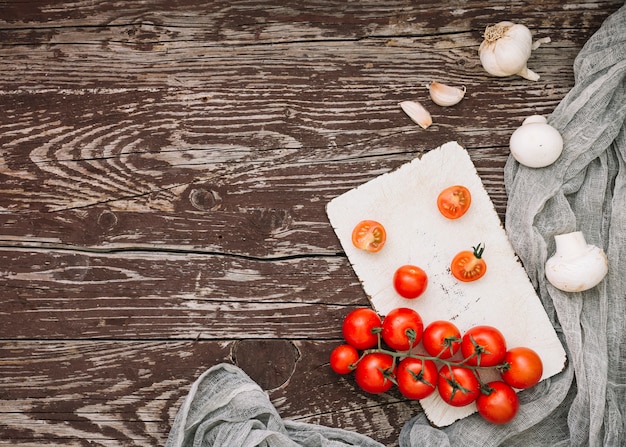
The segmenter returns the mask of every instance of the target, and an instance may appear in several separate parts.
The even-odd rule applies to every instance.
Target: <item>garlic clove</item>
[[[403,111],[417,124],[424,129],[428,128],[432,123],[432,118],[430,114],[419,102],[415,101],[404,101],[399,104]]]
[[[463,98],[466,92],[465,85],[461,88],[453,87],[433,80],[428,86],[430,96],[432,101],[438,105],[446,107],[454,105],[460,102]]]
[[[556,250],[554,254],[545,264],[545,272],[547,280],[557,289],[568,292],[579,292],[591,289],[600,283],[608,273],[608,260],[605,253],[601,248],[587,243],[581,231],[574,232],[555,236]]]
[[[545,167],[555,162],[561,154],[563,149],[563,140],[559,132],[553,127],[548,124],[546,119],[539,115],[532,115],[524,120],[521,126],[513,132],[510,138],[509,145],[512,156],[520,163],[528,167],[535,168]]]
[[[537,39],[532,45],[531,49],[534,51],[535,50],[545,43],[549,43],[551,42],[551,38],[549,37],[545,37],[543,38]]]
[[[535,81],[539,80],[541,78],[538,74],[531,70],[526,66],[524,66],[520,71],[516,73],[518,75],[528,80]]]

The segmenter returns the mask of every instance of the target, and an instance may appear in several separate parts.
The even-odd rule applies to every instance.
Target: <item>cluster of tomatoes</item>
[[[526,346],[507,349],[506,340],[499,330],[491,326],[475,326],[462,334],[452,322],[442,320],[434,321],[425,327],[421,317],[414,309],[398,308],[390,311],[383,319],[371,308],[357,308],[349,313],[343,321],[342,332],[346,343],[337,346],[330,355],[330,366],[337,374],[348,374],[353,372],[357,385],[366,392],[377,394],[386,392],[396,385],[401,394],[410,399],[424,399],[437,391],[440,397],[451,406],[465,406],[475,402],[480,416],[493,423],[501,425],[512,420],[517,412],[519,405],[516,389],[526,389],[538,383],[543,373],[542,361],[536,352]],[[499,370],[501,380],[481,382],[480,371],[486,368]]]
[[[456,254],[451,261],[450,268],[452,275],[459,280],[465,282],[475,281],[485,275],[487,268],[486,262],[482,257],[484,250],[484,244],[479,244],[470,250],[464,250]],[[394,288],[400,296],[409,299],[417,298],[426,290],[428,283],[428,277],[426,272],[418,266],[409,264],[401,266],[396,270],[393,279]],[[464,185],[454,185],[444,189],[437,197],[437,206],[441,214],[448,219],[457,219],[463,216],[469,209],[471,202],[471,193]],[[373,253],[380,251],[385,244],[387,236],[384,226],[379,222],[372,220],[363,220],[354,227],[352,234],[352,243],[358,248]]]
[[[519,406],[516,390],[532,387],[541,379],[543,372],[542,361],[536,352],[526,347],[507,348],[506,340],[498,329],[485,325],[472,327],[463,334],[451,321],[437,320],[424,327],[421,317],[415,310],[403,307],[392,310],[382,319],[372,308],[357,308],[346,316],[342,328],[345,343],[336,347],[330,355],[330,366],[338,374],[353,373],[357,384],[364,391],[375,394],[384,393],[396,385],[401,394],[410,399],[424,399],[437,391],[442,400],[452,406],[460,407],[475,403],[478,411],[486,420],[500,425],[513,419]],[[488,266],[483,258],[484,244],[479,244],[471,250],[462,250],[451,260],[450,269],[453,276],[463,282],[476,281],[485,275]],[[399,295],[408,299],[418,298],[427,288],[428,277],[425,271],[416,265],[403,265],[396,269],[393,279],[394,288]],[[454,185],[443,189],[437,199],[437,209],[447,219],[459,219],[470,209],[471,192],[463,185]],[[354,227],[351,242],[358,248],[374,254],[385,246],[387,235],[384,226],[375,220],[363,220]],[[486,369],[499,371],[500,380],[482,381],[480,373]]]

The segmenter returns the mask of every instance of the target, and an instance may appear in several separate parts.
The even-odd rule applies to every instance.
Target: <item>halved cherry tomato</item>
[[[482,391],[476,402],[477,409],[480,415],[486,420],[495,424],[504,424],[509,422],[516,416],[519,406],[519,400],[517,395],[511,386],[501,381],[494,381],[487,384]]]
[[[356,367],[356,363],[359,358],[359,352],[352,346],[345,343],[334,348],[330,356],[330,367],[338,374],[347,374],[353,371]]]
[[[469,250],[465,250],[458,253],[453,259],[450,266],[452,275],[459,280],[465,282],[475,281],[484,276],[487,270],[487,265],[485,261],[482,257],[485,246],[481,243]]]
[[[504,364],[501,370],[502,379],[508,384],[514,388],[523,389],[529,388],[537,384],[541,379],[543,372],[543,364],[541,359],[535,351],[526,347],[515,347],[506,352],[504,359]]]
[[[418,297],[426,290],[428,283],[428,277],[424,270],[417,266],[411,265],[403,265],[396,270],[393,280],[394,287],[400,296],[409,299],[413,299]]]
[[[383,247],[386,241],[386,231],[383,225],[376,221],[372,220],[363,220],[354,227],[352,234],[352,243],[358,248],[372,253],[380,251]]]
[[[471,201],[471,193],[467,187],[460,185],[455,185],[446,188],[440,193],[437,199],[437,205],[442,215],[449,219],[457,219],[464,215],[470,207]]]

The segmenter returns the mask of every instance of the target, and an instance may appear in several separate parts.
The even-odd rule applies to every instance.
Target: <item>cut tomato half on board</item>
[[[352,242],[355,247],[370,252],[379,252],[383,247],[386,240],[386,231],[383,225],[376,221],[372,220],[363,220],[354,227],[352,234]]]
[[[472,250],[465,250],[458,253],[453,259],[451,263],[451,272],[454,277],[463,282],[469,282],[477,280],[484,276],[487,270],[487,265],[485,261],[482,257],[484,250],[484,245],[479,243],[476,247],[472,247]]]
[[[445,188],[440,194],[437,199],[437,205],[440,212],[443,216],[449,219],[457,219],[464,215],[469,209],[471,202],[471,194],[468,188],[462,185],[456,185]]]

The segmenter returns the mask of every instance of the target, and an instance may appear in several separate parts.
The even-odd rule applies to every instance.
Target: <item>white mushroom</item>
[[[547,166],[555,162],[560,155],[563,149],[563,140],[559,132],[553,127],[549,125],[544,117],[539,115],[532,115],[524,120],[521,126],[513,132],[510,138],[510,150],[512,155],[519,163],[532,168],[538,168]]]
[[[587,243],[582,232],[574,232],[555,236],[556,252],[545,264],[545,273],[548,280],[554,287],[567,292],[578,292],[591,289],[601,282],[608,272],[608,261],[604,252],[601,248]]]

